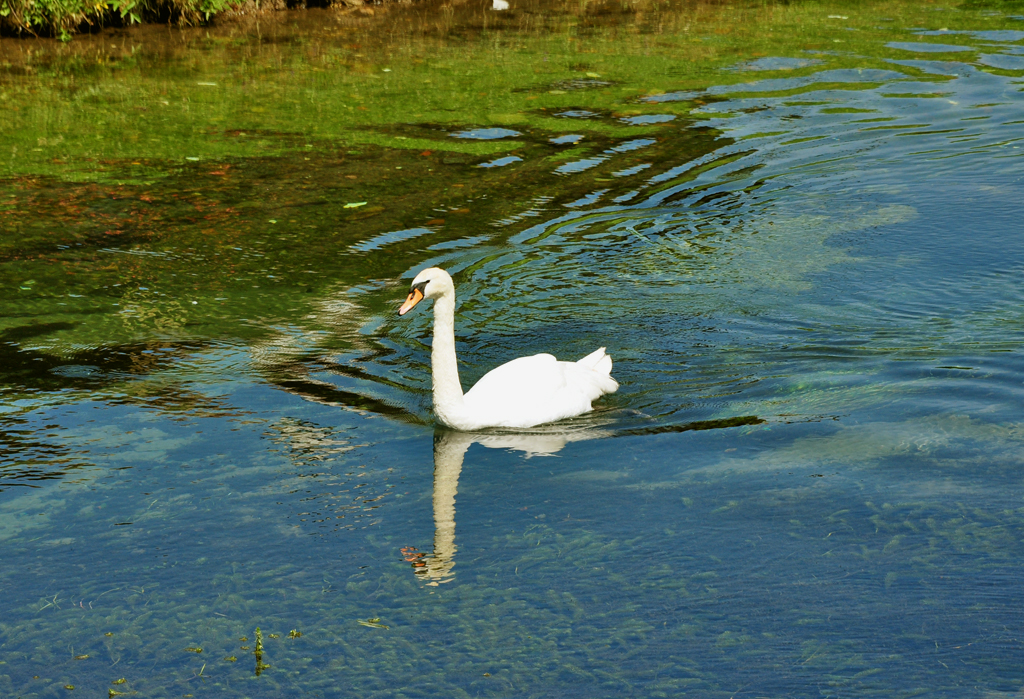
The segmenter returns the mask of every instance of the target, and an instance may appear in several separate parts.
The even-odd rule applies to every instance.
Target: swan
[[[431,358],[434,412],[441,423],[457,430],[473,431],[491,427],[525,428],[582,414],[592,410],[592,401],[618,389],[618,383],[611,376],[612,360],[603,347],[576,362],[558,361],[552,354],[539,354],[515,359],[486,373],[469,392],[463,394],[457,367],[454,332],[455,290],[451,276],[441,268],[424,269],[413,279],[409,293],[398,314],[405,315],[423,299],[434,299],[434,326]]]

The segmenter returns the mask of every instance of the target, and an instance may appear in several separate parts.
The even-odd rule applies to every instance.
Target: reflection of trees
[[[161,376],[161,372],[194,354],[205,345],[201,343],[179,343],[159,340],[114,346],[77,348],[61,355],[22,347],[34,338],[70,327],[68,323],[48,323],[10,328],[0,333],[0,385],[4,389],[5,403],[17,407],[0,418],[0,489],[16,485],[28,485],[35,481],[64,478],[72,471],[91,464],[88,459],[75,454],[73,449],[59,442],[59,438],[35,427],[25,415],[46,403],[46,396],[60,395],[62,404],[99,395],[108,403],[133,404],[158,409],[172,416],[200,417],[238,415],[245,411],[227,405],[223,399],[190,390],[175,378]]]
[[[40,432],[25,419],[14,417],[5,417],[0,428],[0,491],[16,486],[40,487],[35,483],[42,481],[60,479],[74,471],[92,465],[75,454],[73,448],[38,436]]]
[[[330,428],[324,428],[308,422],[291,418],[284,418],[272,424],[266,435],[276,444],[286,448],[285,454],[296,466],[301,467],[314,463],[321,462],[349,451],[355,448],[347,439],[338,439]]]
[[[367,466],[338,460],[342,455],[360,446],[337,434],[337,428],[321,426],[311,422],[284,417],[271,425],[264,435],[274,443],[295,468],[292,481],[282,480],[276,485],[304,495],[299,500],[303,510],[297,513],[298,520],[315,525],[322,531],[363,528],[380,522],[378,510],[396,485],[390,482],[392,468],[374,470]]]
[[[427,389],[416,390],[404,376],[388,375],[389,358],[396,354],[396,349],[383,344],[380,337],[363,335],[360,330],[372,317],[363,308],[343,298],[343,294],[333,294],[314,302],[317,325],[332,327],[330,334],[306,326],[294,325],[278,328],[273,333],[248,346],[254,368],[271,384],[305,399],[328,405],[346,408],[362,413],[372,413],[407,422],[423,423],[422,410],[415,397],[419,394],[427,395]],[[346,359],[329,355],[331,345],[347,344]],[[400,358],[398,364],[405,365],[404,359]]]
[[[112,397],[113,402],[136,402],[170,411],[189,410],[200,416],[238,414],[238,410],[230,410],[216,399],[186,389],[176,382],[175,390],[167,391],[167,382],[154,377],[164,370],[194,356],[196,352],[208,346],[202,342],[179,342],[156,339],[149,341],[107,346],[73,348],[61,354],[22,347],[30,340],[72,327],[69,323],[41,323],[7,329],[0,333],[0,383],[10,391],[33,395],[43,392],[59,391],[102,392]]]
[[[181,331],[189,320],[185,305],[181,301],[165,298],[134,289],[128,289],[122,293],[119,314],[128,337],[154,333],[166,336]]]

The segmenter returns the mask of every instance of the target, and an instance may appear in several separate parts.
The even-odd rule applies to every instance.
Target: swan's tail
[[[577,361],[576,364],[582,367],[590,370],[600,375],[599,386],[603,393],[610,393],[615,392],[618,388],[618,383],[610,376],[613,364],[612,359],[605,351],[605,347],[601,347],[596,351]]]

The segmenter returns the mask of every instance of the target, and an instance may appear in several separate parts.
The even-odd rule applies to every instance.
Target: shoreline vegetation
[[[359,9],[368,4],[410,4],[413,0],[379,0],[368,2],[364,0],[0,0],[0,37],[49,37],[69,41],[77,34],[92,33],[108,28],[117,28],[140,24],[169,24],[181,26],[199,26],[215,20],[231,20],[269,12],[315,8]]]
[[[298,10],[330,10],[340,15],[369,16],[393,6],[417,6],[420,21],[429,15],[442,20],[442,25],[450,25],[457,7],[458,13],[517,14],[520,9],[536,17],[538,11],[589,17],[593,21],[625,14],[639,17],[658,16],[685,7],[692,13],[704,14],[718,10],[744,12],[760,8],[765,11],[790,6],[790,2],[758,2],[732,4],[726,0],[566,0],[537,4],[536,0],[519,0],[509,13],[492,13],[490,0],[0,0],[0,38],[53,38],[67,43],[77,35],[96,34],[108,29],[122,29],[135,25],[165,25],[183,28],[256,21],[260,18]],[[999,15],[1024,16],[1024,0],[953,0],[948,7],[955,12],[992,11]],[[935,0],[926,0],[919,3],[893,2],[893,18],[908,11],[917,14],[934,6]],[[793,2],[793,10],[806,5],[813,11],[828,8],[837,12],[842,10],[842,2]],[[858,2],[859,11],[879,3]]]

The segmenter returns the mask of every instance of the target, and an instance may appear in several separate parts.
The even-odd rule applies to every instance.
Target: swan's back
[[[464,397],[468,417],[483,426],[528,427],[577,415],[590,411],[592,401],[607,393],[615,392],[619,385],[610,375],[612,364],[611,357],[605,353],[604,347],[576,362],[559,361],[551,354],[541,354],[515,359],[488,372]]]

